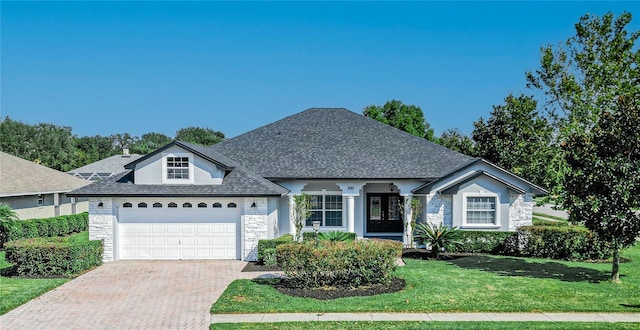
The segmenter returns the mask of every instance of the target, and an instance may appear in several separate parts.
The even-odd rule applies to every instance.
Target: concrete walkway
[[[211,323],[236,323],[257,322],[261,323],[307,321],[497,321],[538,322],[542,321],[555,322],[640,322],[640,313],[520,313],[279,313],[275,314],[211,314]]]

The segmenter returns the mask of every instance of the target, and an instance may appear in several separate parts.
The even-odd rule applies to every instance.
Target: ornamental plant
[[[437,260],[441,250],[445,250],[454,245],[460,245],[461,243],[459,240],[461,231],[456,227],[449,227],[441,223],[437,225],[429,223],[425,225],[424,223],[417,223],[416,227],[414,240],[419,244],[424,244],[431,247],[432,253]]]

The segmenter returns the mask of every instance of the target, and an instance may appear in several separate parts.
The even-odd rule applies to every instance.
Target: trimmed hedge
[[[462,244],[452,244],[447,250],[447,252],[460,253],[482,253],[499,254],[503,253],[505,246],[505,240],[510,237],[516,235],[516,232],[491,231],[471,231],[463,230],[459,232],[459,237],[458,241]]]
[[[315,232],[303,232],[302,237],[303,235],[303,241],[315,241]],[[343,232],[347,235],[348,235],[347,239],[352,241],[356,239],[356,233],[352,232]]]
[[[5,248],[7,261],[15,265],[14,270],[18,276],[48,277],[57,276],[67,276],[76,274],[102,264],[103,241],[89,241],[87,231],[65,237],[48,237],[24,239],[7,242]]]
[[[22,239],[41,237],[49,237],[64,236],[70,234],[88,230],[88,212],[78,214],[40,219],[34,219],[5,222],[0,223],[0,248],[7,242]]]
[[[293,287],[308,288],[326,286],[349,287],[357,287],[363,285],[387,282],[391,280],[396,267],[396,259],[402,255],[402,242],[373,239],[347,242],[339,242],[323,241],[318,245],[310,243],[292,243],[280,245],[276,248],[277,252],[277,262],[282,268],[287,278],[287,283]]]
[[[569,226],[569,225],[568,221],[559,221],[547,220],[539,218],[533,217],[533,226],[544,226],[561,227],[565,227]]]
[[[603,260],[611,257],[611,248],[609,243],[601,241],[590,231],[584,227],[576,226],[556,227],[558,226],[523,226],[518,229],[515,235],[508,238],[505,243],[505,248],[507,253],[528,257],[573,260]]]
[[[258,241],[258,249],[257,254],[258,262],[264,263],[265,259],[265,251],[268,249],[275,249],[279,245],[293,242],[293,236],[290,234],[286,234],[274,239],[264,239]]]

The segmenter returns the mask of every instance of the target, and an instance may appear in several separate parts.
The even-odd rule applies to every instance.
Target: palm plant
[[[352,239],[352,234],[347,232],[339,231],[330,231],[328,232],[322,232],[318,234],[318,239],[320,240],[336,242],[341,241],[339,242],[351,241]]]
[[[9,222],[19,220],[19,219],[15,211],[8,205],[4,203],[0,203],[0,222]]]
[[[454,245],[458,245],[463,244],[458,240],[460,237],[460,230],[456,227],[449,227],[441,223],[437,225],[429,223],[425,225],[424,223],[417,223],[416,225],[414,237],[415,242],[419,244],[424,244],[430,246],[433,254],[437,260],[439,257],[440,251]]]

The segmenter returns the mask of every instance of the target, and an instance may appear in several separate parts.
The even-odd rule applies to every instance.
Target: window
[[[188,202],[184,203],[183,203],[182,207],[185,208],[191,208],[192,206],[192,204]]]
[[[153,204],[153,207],[156,208],[162,208],[162,203],[157,202]]]
[[[222,204],[218,202],[214,203],[213,203],[212,207],[215,208],[221,208],[222,206]]]
[[[130,208],[132,207],[132,203],[126,202],[123,204],[124,209],[125,208]]]
[[[466,197],[466,224],[496,224],[496,197],[478,196]]]
[[[326,195],[312,195],[310,211],[312,212],[306,222],[306,226],[312,226],[314,221],[320,221],[320,226],[341,227],[343,223],[342,220],[342,195]]]
[[[200,208],[206,208],[207,206],[207,204],[203,202],[199,202],[201,203],[198,203],[197,207]]]
[[[167,179],[189,179],[189,157],[166,157],[167,169]]]
[[[39,194],[38,197],[37,205],[44,205],[44,196],[43,194]]]
[[[168,205],[169,208],[177,208],[177,204],[173,202],[170,202]]]
[[[138,208],[147,208],[147,203],[141,202],[142,203],[138,203]]]
[[[227,208],[236,208],[237,206],[237,204],[232,202],[227,204]]]

